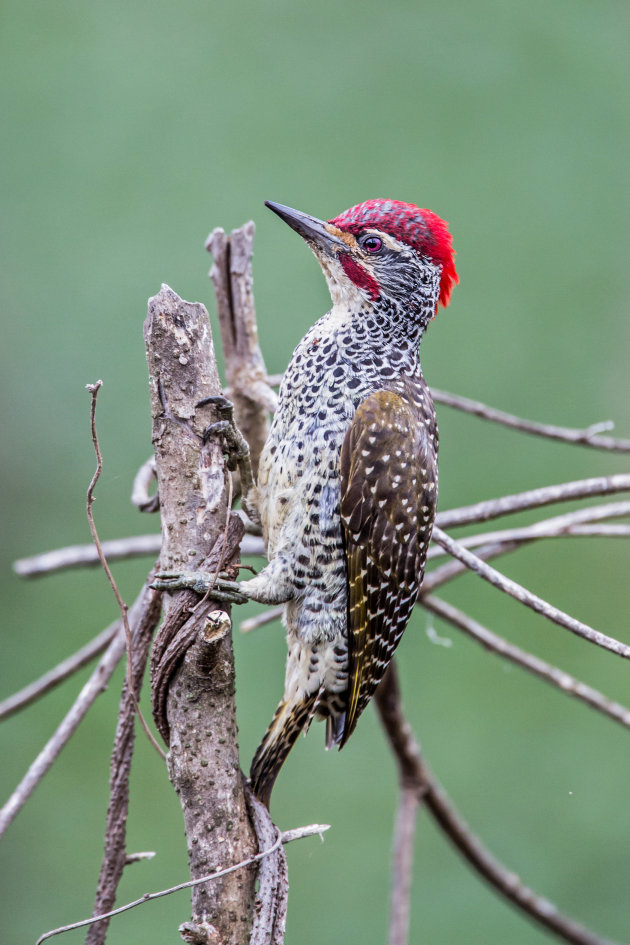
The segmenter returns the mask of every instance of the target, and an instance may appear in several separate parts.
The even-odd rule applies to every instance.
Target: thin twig
[[[101,914],[114,906],[118,887],[125,867],[129,861],[126,850],[126,838],[129,801],[129,782],[135,742],[135,706],[126,678],[122,687],[116,731],[110,764],[109,800],[106,818],[104,852],[92,914]],[[136,628],[133,638],[133,653],[132,676],[134,693],[140,693],[152,638],[161,614],[161,600],[156,596],[152,612]],[[104,920],[90,927],[84,945],[104,945],[110,920]],[[152,583],[153,573],[148,583]]]
[[[442,599],[428,595],[422,596],[419,603],[422,607],[461,630],[479,643],[487,650],[495,653],[535,675],[559,689],[563,692],[580,700],[625,727],[630,729],[630,708],[609,699],[602,693],[560,669],[511,643]]]
[[[441,528],[451,528],[490,520],[501,516],[560,502],[630,491],[630,474],[625,473],[568,482],[527,491],[477,503],[438,513],[436,523]]]
[[[241,632],[246,633],[250,632],[281,618],[285,607],[281,605],[269,608],[257,615],[242,621],[240,625]]]
[[[166,755],[151,731],[140,709],[134,687],[133,681],[132,636],[128,616],[128,606],[123,600],[102,548],[93,516],[94,489],[100,477],[103,464],[96,427],[96,406],[98,394],[103,382],[99,380],[94,384],[89,384],[85,386],[91,395],[90,425],[93,444],[97,460],[97,466],[87,491],[86,512],[91,533],[102,565],[119,607],[126,639],[127,655],[126,677],[130,695],[138,718],[148,739],[162,759],[166,761]]]
[[[483,545],[483,548],[477,550],[477,555],[485,559],[516,550],[523,544],[540,538],[582,536],[625,537],[630,536],[630,526],[600,526],[579,524],[630,514],[630,502],[619,502],[596,506],[553,517],[522,528],[500,530],[461,538],[458,543],[467,548]],[[425,575],[421,593],[428,593],[455,577],[467,572],[467,567],[457,561],[451,561]],[[240,623],[241,632],[248,633],[282,618],[283,606],[270,608]],[[449,552],[434,543],[429,550],[428,559],[434,559],[445,556]]]
[[[597,505],[541,520],[533,524],[519,528],[505,529],[473,535],[458,539],[462,546],[469,548],[492,543],[513,542],[524,543],[543,538],[550,538],[580,536],[627,537],[630,531],[628,526],[580,527],[597,521],[630,515],[630,501],[624,501]],[[443,548],[433,545],[429,551],[428,557],[432,559],[448,554]]]
[[[99,565],[100,559],[96,547],[91,543],[65,547],[14,561],[13,568],[16,574],[24,578],[35,578],[55,571]],[[153,556],[159,553],[161,545],[161,534],[148,534],[104,541],[100,543],[108,561],[121,560],[138,557]],[[569,513],[576,523],[630,514],[630,502],[618,502]],[[575,525],[561,534],[586,536],[627,537],[628,533],[627,527],[580,528]],[[251,556],[264,556],[264,544],[259,536],[245,534],[241,544],[241,554]],[[459,540],[469,548],[489,539],[495,540],[494,532],[486,535],[472,536]],[[532,530],[540,528],[541,534],[532,537],[555,537],[550,531],[549,535],[543,534],[543,522],[527,527]],[[446,553],[435,545],[429,552],[429,558],[438,557]],[[507,529],[496,533],[503,540],[510,537]],[[441,515],[448,516],[461,510],[447,510]],[[552,528],[551,523],[564,517],[558,515],[557,519],[544,520]],[[492,501],[502,502],[503,498]]]
[[[557,426],[527,420],[489,406],[481,402],[445,391],[431,388],[432,399],[436,402],[502,425],[527,433],[551,439],[599,449],[617,452],[630,452],[630,440],[607,437],[600,435],[604,432],[614,429],[614,423],[610,421],[599,422],[582,429]],[[283,374],[273,374],[266,379],[271,387],[279,387],[282,380]]]
[[[40,945],[49,938],[78,928],[87,926],[104,919],[108,919],[145,903],[188,888],[192,888],[254,864],[273,853],[282,845],[299,839],[314,835],[321,835],[331,826],[323,824],[313,824],[291,830],[279,832],[276,841],[267,849],[234,865],[218,870],[199,878],[187,881],[154,893],[149,893],[135,900],[108,912],[100,915],[48,931],[38,938],[36,945]]]
[[[275,854],[262,860],[258,868],[256,904],[254,910],[254,920],[248,945],[283,945],[284,938],[289,887],[286,857],[284,850],[278,849]],[[248,811],[256,835],[259,853],[272,843],[277,831],[267,808],[255,796],[250,787],[246,784],[245,793]]]
[[[441,528],[433,527],[433,539],[468,568],[493,585],[551,621],[569,630],[573,633],[624,658],[630,658],[630,647],[615,639],[587,625],[565,613],[510,579],[483,561],[480,556],[474,554],[444,533]]]
[[[30,766],[23,779],[0,811],[0,837],[2,835],[54,762],[96,699],[105,689],[109,680],[125,651],[124,632],[121,625],[119,630],[71,708],[55,732]]]
[[[473,833],[464,819],[452,803],[442,786],[423,761],[421,774],[424,791],[423,799],[425,805],[435,820],[458,850],[484,879],[498,892],[526,914],[572,945],[614,945],[613,941],[599,936],[557,909],[555,905],[524,884],[518,875],[504,866],[482,843]]]
[[[93,543],[72,545],[46,552],[30,557],[16,560],[13,565],[14,572],[21,578],[35,578],[53,572],[100,565],[99,552]],[[108,561],[148,556],[155,557],[160,552],[161,534],[147,534],[117,539],[102,541],[101,546],[104,554]]]
[[[630,452],[630,440],[601,436],[602,432],[614,429],[614,423],[610,421],[595,423],[584,429],[570,428],[530,421],[471,399],[432,388],[431,393],[434,401],[477,416],[483,419],[527,433],[558,441],[568,442],[597,449],[618,452]]]
[[[381,719],[398,763],[401,777],[408,793],[415,787],[416,794],[449,839],[472,866],[492,887],[528,916],[572,945],[614,945],[608,940],[600,937],[560,912],[553,903],[537,894],[523,883],[515,873],[509,870],[486,849],[451,802],[441,785],[422,758],[421,752],[412,730],[402,710],[397,678],[393,662],[374,696]],[[401,899],[393,899],[390,929],[390,945],[402,945],[407,939],[401,936],[406,926],[406,911],[409,905]],[[406,852],[398,844],[406,839],[397,832],[397,844],[394,853],[402,867]],[[404,827],[409,827],[410,807]],[[410,870],[410,861],[404,868]]]
[[[61,662],[42,676],[0,703],[0,720],[7,718],[29,705],[50,691],[83,667],[106,649],[120,628],[120,623],[117,621],[102,631],[92,640],[71,656]]]
[[[15,561],[13,567],[16,574],[23,578],[36,578],[52,572],[75,568],[95,566],[100,564],[99,554],[93,543],[69,546]],[[102,541],[101,546],[107,561],[122,560],[140,557],[154,557],[160,552],[162,539],[160,534],[149,534],[117,539]],[[242,555],[255,556],[264,555],[264,545],[261,537],[246,534],[242,539],[241,550]]]
[[[423,794],[423,786],[417,776],[421,764],[420,751],[411,728],[402,711],[399,683],[395,659],[390,664],[382,681],[375,694],[375,702],[382,722],[394,753],[398,767],[400,793],[394,829],[392,860],[391,904],[388,944],[393,945],[407,945],[409,931],[411,885],[413,865],[413,854],[417,809]]]
[[[118,631],[89,678],[82,688],[74,703],[56,730],[30,766],[23,779],[0,811],[0,837],[23,806],[59,755],[98,696],[105,691],[112,675],[125,652],[125,635],[122,627],[118,621]],[[130,621],[135,633],[146,620],[154,620],[153,611],[160,594],[146,584],[130,610]]]

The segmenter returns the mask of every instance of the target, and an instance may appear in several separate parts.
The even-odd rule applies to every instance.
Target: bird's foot
[[[203,435],[204,444],[214,436],[221,436],[223,451],[227,458],[226,463],[229,470],[233,471],[238,470],[241,482],[242,503],[243,509],[250,519],[255,523],[260,523],[256,510],[248,499],[253,487],[253,474],[251,465],[249,445],[236,424],[234,417],[234,407],[231,401],[222,395],[215,395],[206,398],[197,403],[196,407],[213,406],[217,411],[221,419],[207,426]]]
[[[172,593],[177,591],[189,589],[201,595],[207,594],[215,599],[234,604],[243,604],[248,602],[249,598],[242,592],[238,583],[223,576],[200,571],[185,571],[179,572],[167,571],[157,573],[150,586],[155,589]]]
[[[249,447],[245,439],[235,423],[233,412],[234,408],[232,402],[222,395],[215,395],[204,399],[197,403],[196,407],[211,405],[216,409],[221,419],[207,426],[203,435],[204,444],[214,436],[220,436],[223,441],[223,448],[226,455],[228,468],[233,471],[240,467],[242,463],[249,461]]]

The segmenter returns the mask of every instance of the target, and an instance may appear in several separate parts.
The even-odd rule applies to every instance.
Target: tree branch
[[[493,585],[551,621],[569,630],[573,633],[624,658],[630,658],[630,647],[568,615],[485,563],[479,556],[474,554],[452,539],[435,525],[432,538],[468,568]]]
[[[141,905],[188,888],[195,888],[203,884],[213,882],[220,878],[249,867],[272,855],[284,844],[310,836],[317,835],[321,837],[322,833],[329,829],[329,825],[321,824],[313,824],[307,826],[279,832],[272,845],[268,848],[246,859],[231,866],[218,869],[210,873],[154,893],[148,893],[132,902],[126,904],[101,915],[96,916],[48,931],[38,938],[36,945],[40,945],[45,941],[57,935],[83,927],[108,919]]]
[[[419,602],[422,607],[461,630],[481,644],[487,650],[493,652],[526,670],[558,688],[563,692],[580,700],[625,727],[630,729],[630,708],[608,699],[605,695],[560,669],[525,651],[490,630],[475,620],[445,601],[432,595],[422,595]]]
[[[24,777],[0,812],[0,836],[2,835],[54,762],[96,699],[107,687],[109,680],[125,652],[126,645],[125,634],[121,624],[119,629],[71,708],[53,735],[33,762]],[[130,610],[129,618],[133,634],[144,621],[153,619],[153,609],[160,595],[146,585]]]
[[[121,624],[117,621],[99,633],[96,637],[75,653],[44,674],[39,678],[0,703],[0,720],[7,718],[21,710],[43,696],[90,662],[107,648],[119,630]]]
[[[394,850],[394,876],[398,878],[393,893],[389,945],[405,945],[407,938],[408,916],[408,892],[412,855],[411,840],[413,836],[416,806],[420,800],[449,839],[472,866],[493,888],[529,917],[573,945],[614,945],[609,940],[602,938],[563,914],[551,903],[526,886],[516,874],[510,871],[489,852],[472,832],[424,761],[410,726],[403,713],[395,665],[392,661],[375,695],[375,701],[385,730],[398,764],[401,789]],[[411,796],[415,790],[415,803]]]
[[[512,543],[524,544],[534,540],[545,538],[579,536],[626,537],[630,534],[627,526],[618,527],[609,526],[597,528],[579,528],[581,526],[606,519],[630,515],[630,501],[597,505],[548,518],[527,526],[477,534],[459,539],[459,545],[469,548],[487,544]],[[431,559],[448,554],[446,550],[433,544],[427,556]]]
[[[597,477],[558,484],[539,488],[442,512],[437,514],[436,523],[442,529],[462,526],[497,518],[501,516],[560,502],[630,491],[630,474],[617,474],[608,476]]]
[[[614,428],[614,423],[610,421],[599,422],[582,429],[571,428],[530,421],[487,405],[482,402],[431,387],[431,394],[434,401],[495,423],[544,438],[615,452],[630,452],[630,440],[606,437],[601,434]],[[282,379],[282,374],[269,375],[268,382],[272,387],[278,387]]]
[[[277,396],[268,383],[265,364],[259,345],[253,294],[252,260],[255,226],[251,221],[227,236],[222,228],[213,229],[206,242],[206,249],[214,256],[210,274],[215,290],[228,387],[227,394],[234,403],[236,421],[249,446],[252,471],[256,477],[259,458],[267,437],[269,427],[268,414],[274,411],[277,403]]]
[[[477,416],[483,419],[527,433],[549,439],[615,452],[630,452],[630,440],[601,436],[602,432],[614,429],[614,423],[610,421],[596,423],[584,429],[577,429],[545,424],[524,419],[474,400],[444,391],[431,388],[431,393],[434,401]]]
[[[230,617],[212,597],[203,603],[191,591],[164,598],[166,617],[155,641],[151,669],[154,717],[169,746],[169,775],[182,803],[192,881],[208,874],[210,864],[227,861],[250,862],[256,844],[248,815],[239,763],[234,700],[234,670]],[[212,572],[223,560],[225,570],[235,575],[239,542],[243,529],[241,519],[227,509],[226,473],[222,443],[215,438],[203,441],[209,408],[195,409],[198,402],[221,393],[207,311],[201,304],[184,302],[167,285],[150,301],[145,328],[153,423],[153,434],[161,512],[163,543],[160,567],[169,570],[204,566]],[[196,928],[201,936],[215,934],[223,945],[244,945],[249,941],[256,875],[251,868],[227,875],[208,886],[203,883],[193,886],[193,919],[185,934]],[[223,544],[228,516],[228,548]]]
[[[100,565],[99,554],[94,544],[82,544],[65,547],[31,557],[15,561],[13,567],[16,574],[23,578],[36,578],[57,571]],[[108,561],[122,560],[149,556],[154,557],[159,554],[162,542],[162,534],[150,534],[129,537],[102,542],[102,549]],[[255,556],[264,554],[264,545],[260,537],[246,534],[242,538],[241,551],[243,555]]]
[[[138,696],[141,688],[153,634],[161,615],[161,603],[157,593],[151,613],[138,627],[133,637],[130,656],[131,666],[123,684],[119,708],[117,727],[110,765],[110,795],[105,828],[105,851],[101,868],[93,912],[95,916],[105,913],[113,907],[119,882],[128,860],[126,853],[126,830],[129,800],[129,782],[134,744],[134,727]],[[86,939],[86,945],[104,945],[110,920],[106,919],[91,926]],[[152,573],[149,577],[149,584],[153,577]]]

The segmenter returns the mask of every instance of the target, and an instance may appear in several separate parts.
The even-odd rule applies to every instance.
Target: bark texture
[[[266,440],[269,426],[268,415],[276,409],[277,397],[268,383],[266,369],[259,343],[253,292],[252,259],[255,225],[251,221],[227,236],[223,228],[215,228],[207,239],[206,249],[214,256],[210,274],[215,290],[228,386],[227,394],[234,403],[236,420],[249,445],[252,469],[255,477],[261,452]]]
[[[187,839],[191,879],[251,857],[257,850],[256,839],[248,815],[243,777],[240,771],[234,701],[234,671],[230,617],[223,605],[211,599],[202,601],[194,594],[184,592],[164,599],[166,616],[155,643],[151,669],[154,717],[169,746],[169,775],[182,804]],[[204,445],[201,434],[217,418],[212,407],[196,408],[201,399],[221,393],[207,311],[201,304],[184,302],[166,285],[150,300],[145,328],[153,421],[153,436],[162,518],[162,569],[200,568],[236,572],[241,523],[227,508],[226,472],[221,443],[212,438]],[[249,942],[253,916],[256,871],[254,867],[236,871],[192,890],[192,920],[181,926],[181,935],[187,942],[244,945]]]

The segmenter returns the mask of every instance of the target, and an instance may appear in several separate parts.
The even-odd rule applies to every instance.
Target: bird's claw
[[[253,475],[251,465],[249,445],[234,420],[234,406],[231,401],[222,395],[213,395],[198,402],[196,407],[213,406],[221,418],[204,429],[202,440],[205,445],[213,436],[221,437],[223,453],[226,457],[226,466],[231,471],[238,470],[241,482],[242,508],[252,521],[259,524],[259,518],[254,503],[249,501],[249,496],[253,489]]]
[[[196,407],[212,405],[223,418],[205,427],[202,438],[205,445],[211,438],[218,435],[222,438],[223,451],[227,457],[227,466],[232,472],[244,462],[249,462],[249,446],[235,423],[233,413],[233,403],[221,395],[206,398],[198,403]]]
[[[197,408],[209,405],[215,407],[219,413],[224,414],[227,419],[231,419],[233,415],[233,404],[229,399],[222,395],[212,395],[201,400],[195,405]]]
[[[156,574],[154,579],[150,586],[154,589],[171,593],[183,590],[192,590],[201,595],[209,594],[214,599],[220,600],[228,603],[239,604],[247,603],[249,599],[241,590],[238,583],[223,576],[200,571],[185,571],[181,572],[163,571]]]

